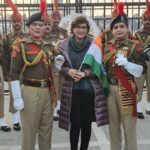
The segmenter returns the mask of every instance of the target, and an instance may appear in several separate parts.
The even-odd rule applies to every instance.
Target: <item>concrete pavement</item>
[[[110,150],[109,139],[108,126],[100,127],[98,129],[95,123],[93,123],[92,128],[92,134],[90,143],[89,150]],[[150,150],[150,116],[146,115],[144,111],[145,117],[145,119],[143,120],[137,120],[137,129],[138,147],[139,149],[137,150]],[[7,133],[0,131],[0,150],[20,150],[21,144],[21,131],[13,131],[13,128],[12,131]],[[69,132],[63,130],[58,128],[58,122],[54,122],[52,149],[53,150],[70,150],[69,145]],[[11,115],[8,111],[9,99],[9,95],[5,95],[5,118],[8,125],[12,127],[11,116]],[[145,98],[146,92],[145,90],[143,97],[143,110],[146,110],[145,109],[145,102],[146,104]],[[36,144],[36,150],[38,150],[38,146]]]

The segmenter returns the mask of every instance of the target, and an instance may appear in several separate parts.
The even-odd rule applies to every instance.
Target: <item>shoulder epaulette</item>
[[[17,56],[17,52],[20,52],[20,48],[19,50],[18,46],[21,42],[23,40],[18,39],[14,41],[12,45],[12,50],[11,55],[12,57],[16,57]]]
[[[139,44],[141,43],[137,40],[130,40],[134,42],[133,43],[137,45],[138,44]]]
[[[2,34],[2,39],[5,40],[9,37],[10,34],[11,36],[11,32],[3,35]]]
[[[114,40],[111,40],[106,43],[108,44],[113,44],[114,42]]]

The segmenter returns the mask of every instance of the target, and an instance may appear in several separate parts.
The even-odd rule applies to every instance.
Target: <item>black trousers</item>
[[[96,120],[95,119],[94,106],[94,95],[89,94],[82,91],[75,90],[74,92],[73,90],[72,99],[71,112],[70,119],[71,123],[70,134],[70,140],[71,150],[77,150],[78,148],[79,137],[81,133],[81,139],[80,150],[87,150],[88,148],[89,143],[91,135],[91,127],[92,121]]]

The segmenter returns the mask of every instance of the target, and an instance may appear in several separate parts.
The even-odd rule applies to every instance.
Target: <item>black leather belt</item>
[[[113,85],[118,85],[118,79],[116,78],[108,78],[109,83]]]
[[[27,80],[23,80],[23,84],[26,85],[36,87],[49,87],[50,86],[50,82],[48,80],[42,81],[37,81]]]

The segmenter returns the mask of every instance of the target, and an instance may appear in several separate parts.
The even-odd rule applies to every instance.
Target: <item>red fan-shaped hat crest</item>
[[[112,18],[115,18],[118,14],[118,5],[117,0],[114,0],[114,8],[112,12]]]
[[[50,18],[47,13],[47,1],[45,0],[40,0],[40,8],[41,14],[43,18],[44,22],[49,22],[50,24]]]
[[[52,19],[54,17],[55,17],[59,18],[61,21],[61,17],[58,9],[58,0],[54,0],[53,12],[51,14]]]
[[[4,0],[5,3],[11,8],[13,12],[11,16],[11,19],[19,22],[20,21],[22,21],[22,17],[18,10],[17,6],[10,0]]]
[[[146,0],[146,9],[142,15],[142,18],[149,17],[150,17],[150,4],[149,0]]]

